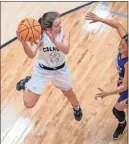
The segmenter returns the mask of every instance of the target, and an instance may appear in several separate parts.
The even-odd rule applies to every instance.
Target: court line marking
[[[70,13],[77,10],[86,6],[88,6],[94,3],[97,3],[95,1],[89,2],[87,3],[72,9],[61,14],[61,17]],[[13,38],[2,45],[1,44],[0,49],[4,48],[6,46],[16,40],[17,40],[17,37]]]

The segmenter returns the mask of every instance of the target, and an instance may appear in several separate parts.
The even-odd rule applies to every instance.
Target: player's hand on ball
[[[22,43],[24,43],[26,42],[22,39],[21,38],[18,32],[19,31],[16,31],[16,35],[18,40]]]
[[[108,92],[107,92],[100,88],[98,88],[100,91],[100,93],[97,93],[95,97],[96,100],[102,99],[107,96],[108,96]]]
[[[100,17],[91,12],[85,14],[85,19],[88,20],[93,20],[89,23],[94,23],[99,21],[100,19]]]
[[[33,42],[37,45],[39,46],[37,47],[39,47],[43,46],[43,41],[44,40],[40,39]]]

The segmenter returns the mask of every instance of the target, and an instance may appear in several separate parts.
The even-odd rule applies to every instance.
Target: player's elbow
[[[67,54],[69,53],[69,50],[68,50],[63,53]]]
[[[70,50],[69,46],[66,46],[64,53],[67,54],[69,53],[69,48]]]
[[[128,85],[126,84],[121,85],[123,86],[123,91],[126,91],[128,89]]]
[[[28,58],[32,59],[35,58],[31,56]]]
[[[128,88],[127,84],[126,86],[125,84],[124,89],[127,90]]]
[[[67,50],[63,52],[65,53],[63,54],[68,54],[69,52],[69,50]]]
[[[36,56],[34,55],[28,55],[29,58],[32,59]]]

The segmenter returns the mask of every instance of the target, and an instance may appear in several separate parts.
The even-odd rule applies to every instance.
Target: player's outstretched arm
[[[127,32],[126,31],[122,25],[118,22],[115,20],[111,20],[103,18],[101,18],[93,13],[90,12],[86,14],[85,17],[87,20],[92,20],[92,22],[90,23],[100,22],[104,23],[116,29],[121,38],[126,35]]]

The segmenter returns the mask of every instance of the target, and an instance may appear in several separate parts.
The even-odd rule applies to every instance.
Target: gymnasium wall
[[[43,15],[43,13],[50,11],[57,11],[61,13],[63,13],[77,7],[82,5],[88,2],[1,2],[1,45],[2,45],[11,39],[15,37],[16,37],[16,30],[18,25],[20,21],[26,17],[33,17],[37,19],[41,16]]]

